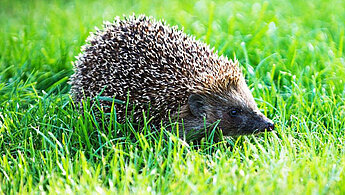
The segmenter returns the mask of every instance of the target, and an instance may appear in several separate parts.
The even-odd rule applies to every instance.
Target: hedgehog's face
[[[194,94],[190,95],[188,101],[189,107],[193,117],[198,118],[200,123],[204,125],[203,121],[205,117],[207,124],[211,124],[219,121],[218,127],[222,128],[223,135],[227,136],[232,135],[238,135],[251,134],[260,132],[269,131],[273,130],[274,126],[273,122],[269,119],[264,116],[258,109],[254,100],[250,92],[246,91],[244,93],[240,91],[234,91],[224,96],[207,96]]]
[[[224,105],[223,107],[218,107],[218,109],[215,107],[218,110],[216,114],[211,117],[211,120],[220,119],[219,126],[221,128],[224,135],[239,135],[252,134],[266,131],[273,131],[274,125],[272,121],[264,116],[264,115],[257,110],[250,109],[241,107],[229,105],[228,106]]]

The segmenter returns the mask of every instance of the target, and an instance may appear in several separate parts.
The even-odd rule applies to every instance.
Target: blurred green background
[[[71,74],[71,62],[78,53],[90,31],[94,31],[94,26],[101,27],[103,21],[111,21],[116,16],[128,15],[133,13],[150,15],[160,19],[165,19],[170,25],[177,25],[187,33],[193,35],[214,47],[222,54],[232,57],[236,55],[240,60],[242,64],[247,64],[256,69],[252,74],[265,78],[266,73],[271,71],[274,63],[277,69],[293,74],[307,87],[312,85],[310,78],[317,77],[317,82],[324,83],[327,90],[329,85],[340,86],[333,89],[337,94],[344,91],[344,67],[341,60],[344,52],[343,44],[345,11],[343,1],[224,1],[121,1],[43,1],[38,0],[32,1],[2,0],[0,10],[1,38],[0,46],[1,78],[3,82],[18,75],[18,70],[20,70],[24,79],[33,73],[39,89],[46,89],[61,78]],[[287,77],[284,83],[290,85],[291,78]],[[256,68],[259,63],[261,67]]]

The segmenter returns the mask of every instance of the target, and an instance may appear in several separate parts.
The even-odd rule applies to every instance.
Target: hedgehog
[[[274,123],[260,112],[242,73],[237,59],[229,59],[225,56],[219,54],[215,49],[191,36],[186,34],[176,26],[168,26],[164,20],[159,20],[143,15],[138,16],[132,15],[124,18],[116,17],[113,22],[104,22],[103,29],[98,29],[89,36],[73,64],[75,73],[70,78],[72,96],[77,103],[87,98],[93,99],[100,96],[124,101],[128,101],[128,105],[114,104],[110,101],[100,101],[105,111],[109,112],[113,104],[119,121],[124,121],[128,110],[132,110],[133,121],[140,121],[143,117],[143,111],[149,110],[152,125],[160,125],[161,121],[166,122],[174,118],[184,127],[180,129],[180,135],[185,136],[189,133],[196,137],[204,135],[206,127],[216,124],[224,136],[235,136],[274,130]]]

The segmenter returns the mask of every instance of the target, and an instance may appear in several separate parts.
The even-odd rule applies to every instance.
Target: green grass
[[[154,193],[197,194],[201,193],[288,194],[345,194],[345,83],[344,32],[345,4],[343,0],[287,1],[276,0],[257,2],[253,0],[243,1],[162,1],[94,1],[76,0],[34,1],[2,0],[0,6],[0,194],[49,192],[53,194],[58,193]],[[200,146],[191,145],[170,135],[164,140],[165,128],[154,135],[146,123],[136,130],[129,124],[116,124],[114,112],[108,121],[96,122],[90,109],[84,109],[84,115],[74,107],[69,94],[68,78],[73,72],[71,62],[78,53],[90,31],[96,26],[100,27],[103,20],[111,20],[115,16],[134,13],[154,16],[159,19],[164,18],[169,24],[177,25],[185,31],[208,43],[222,54],[240,59],[248,83],[261,110],[276,123],[276,132],[228,139],[220,143],[202,142]]]

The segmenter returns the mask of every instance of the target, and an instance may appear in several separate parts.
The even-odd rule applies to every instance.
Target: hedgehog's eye
[[[236,109],[231,109],[229,114],[231,115],[229,116],[235,116],[239,114],[240,110]]]

